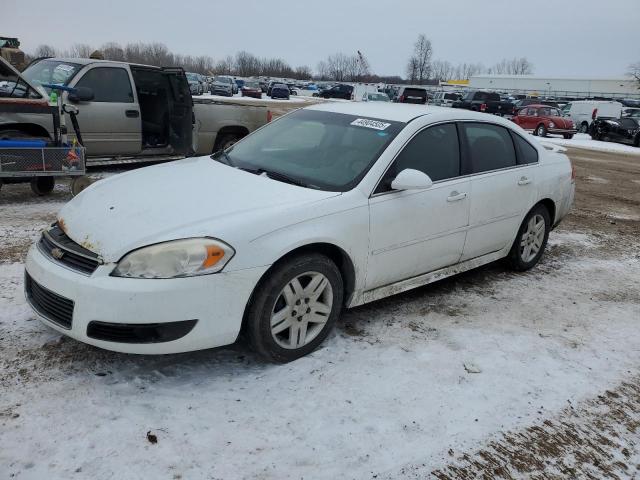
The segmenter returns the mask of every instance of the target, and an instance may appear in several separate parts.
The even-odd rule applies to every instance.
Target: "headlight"
[[[165,278],[188,277],[215,273],[221,271],[235,253],[232,247],[221,241],[207,238],[195,238],[165,242],[138,249],[129,253],[122,258],[112,273],[113,276],[132,278]]]
[[[549,122],[549,128],[554,128],[555,126],[556,125],[552,122]]]

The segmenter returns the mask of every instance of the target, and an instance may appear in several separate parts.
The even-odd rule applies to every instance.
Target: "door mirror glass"
[[[76,87],[74,92],[70,92],[68,96],[69,101],[74,103],[83,102],[87,102],[93,100],[94,94],[91,88],[87,87]]]
[[[433,182],[429,176],[423,172],[413,169],[404,169],[394,179],[391,184],[392,189],[397,190],[421,190],[430,188],[433,184]]]

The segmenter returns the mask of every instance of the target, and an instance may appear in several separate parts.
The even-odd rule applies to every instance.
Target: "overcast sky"
[[[74,43],[87,43],[96,47],[109,40],[123,43],[139,41],[164,43],[175,53],[210,56],[217,59],[244,49],[258,56],[281,57],[294,66],[307,65],[315,69],[318,61],[335,52],[355,53],[358,48],[366,55],[374,73],[404,75],[406,62],[417,36],[424,32],[432,42],[435,58],[453,62],[481,62],[488,66],[506,57],[525,56],[534,64],[534,73],[540,75],[585,76],[622,76],[630,63],[640,61],[640,0],[468,0],[442,1],[414,0],[323,0],[319,1],[271,0],[159,0],[147,1],[125,0],[84,1],[0,0],[0,35],[19,37],[24,51],[31,52],[40,44],[47,43],[59,48],[67,48]]]

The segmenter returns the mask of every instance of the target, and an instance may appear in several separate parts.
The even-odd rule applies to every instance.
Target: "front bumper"
[[[34,244],[29,251],[26,262],[26,273],[41,286],[74,302],[71,328],[66,330],[33,309],[37,317],[47,325],[77,340],[105,349],[127,353],[150,354],[162,354],[183,352],[216,347],[233,343],[238,336],[246,304],[256,284],[268,266],[196,277],[172,279],[128,279],[109,276],[114,264],[101,266],[90,276],[83,275],[51,261]],[[87,327],[91,321],[126,324],[137,324],[166,323],[187,320],[198,320],[192,330],[180,339],[159,343],[123,343],[93,339],[87,335]]]
[[[219,88],[212,88],[211,87],[210,92],[212,95],[216,95],[231,96],[233,95],[232,90],[228,90]]]

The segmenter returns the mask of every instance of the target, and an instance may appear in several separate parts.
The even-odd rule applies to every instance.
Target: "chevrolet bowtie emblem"
[[[57,248],[53,248],[50,253],[54,258],[59,260],[60,259],[63,257],[64,253],[61,249]]]

